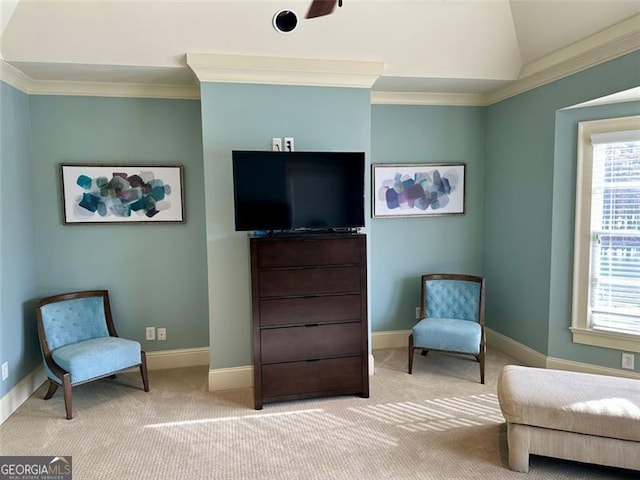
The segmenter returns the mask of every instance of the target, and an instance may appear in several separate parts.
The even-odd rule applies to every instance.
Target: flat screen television
[[[262,151],[232,151],[235,221],[235,231],[330,231],[349,230],[364,226],[364,169],[365,157],[363,152],[284,152]]]

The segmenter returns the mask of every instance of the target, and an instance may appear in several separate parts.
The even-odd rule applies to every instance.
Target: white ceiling
[[[186,54],[219,54],[383,62],[383,72],[372,88],[379,92],[437,92],[461,94],[476,94],[494,91],[517,81],[626,38],[626,49],[640,49],[640,0],[403,0],[344,0],[344,6],[328,16],[309,20],[303,18],[311,0],[256,1],[236,0],[217,1],[191,0],[154,1],[96,0],[74,1],[35,0],[2,1],[0,51],[3,60],[37,82],[58,81],[170,85],[194,85],[196,81],[186,62]],[[281,8],[294,10],[299,16],[299,27],[290,34],[280,34],[272,26],[272,15]]]

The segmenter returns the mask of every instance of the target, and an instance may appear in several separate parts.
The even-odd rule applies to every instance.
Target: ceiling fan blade
[[[337,2],[337,0],[314,0],[311,5],[306,15],[306,19],[319,17],[327,15],[333,12],[334,9]]]

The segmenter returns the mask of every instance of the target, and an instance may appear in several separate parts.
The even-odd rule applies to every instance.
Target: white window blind
[[[591,241],[589,299],[588,315],[590,328],[615,332],[640,334],[640,130],[593,134],[591,138],[593,149],[591,205]]]

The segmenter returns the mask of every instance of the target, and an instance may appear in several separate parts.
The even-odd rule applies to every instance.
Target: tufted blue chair
[[[48,400],[54,395],[59,385],[63,386],[66,413],[66,419],[72,419],[72,406],[71,387],[109,376],[113,377],[116,372],[133,367],[139,367],[145,392],[149,391],[145,352],[141,350],[140,343],[118,337],[111,315],[108,292],[104,290],[96,290],[57,295],[45,298],[39,301],[36,307],[37,323],[45,371],[50,383],[48,391],[44,398]]]
[[[422,276],[420,316],[421,320],[414,326],[409,337],[408,360],[408,373],[412,373],[414,349],[422,349],[423,356],[432,350],[474,355],[480,365],[481,384],[485,383],[484,367],[485,353],[484,317],[485,305],[485,280],[481,277],[457,274],[428,274]]]

